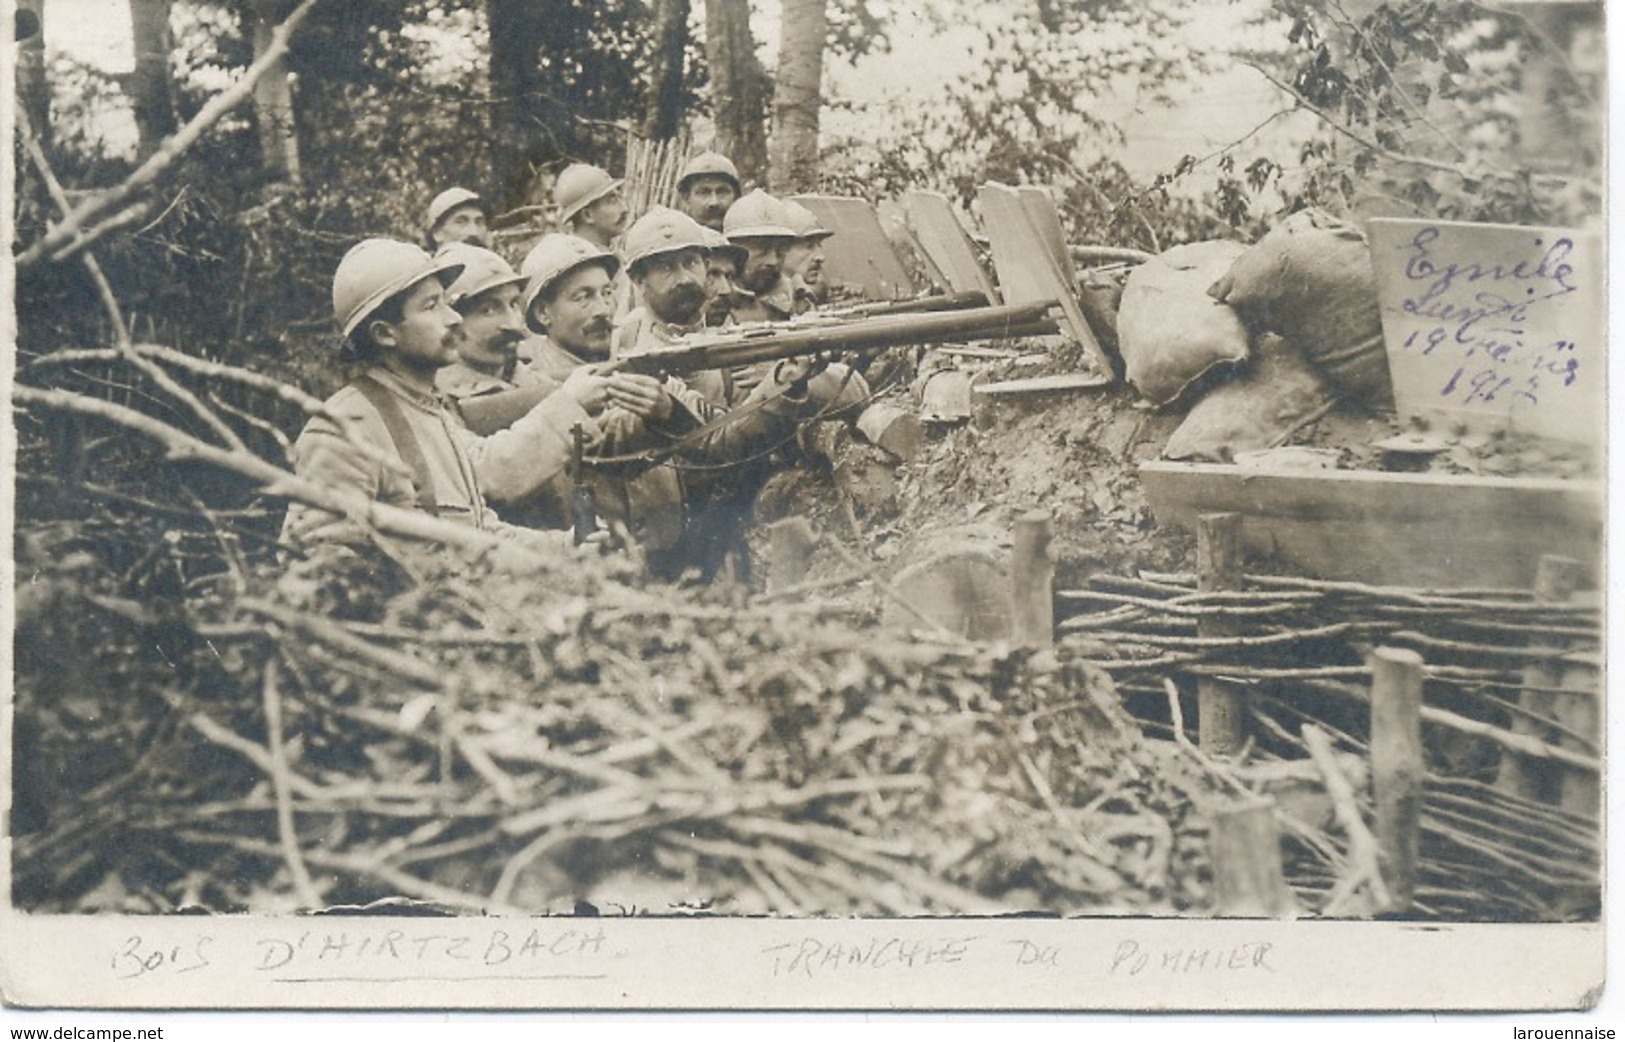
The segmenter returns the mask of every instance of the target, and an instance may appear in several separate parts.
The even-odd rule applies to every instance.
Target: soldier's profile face
[[[825,258],[825,253],[821,239],[802,239],[793,243],[787,250],[784,268],[785,272],[793,276],[800,276],[806,284],[813,285],[821,281]]]
[[[483,211],[478,205],[466,204],[454,209],[442,219],[433,232],[432,237],[437,247],[456,242],[465,242],[482,247],[489,247],[488,221]]]
[[[609,235],[617,234],[625,228],[629,212],[620,192],[612,192],[584,208],[581,215],[582,223],[596,228]]]
[[[458,355],[466,365],[485,371],[496,371],[513,360],[517,345],[526,335],[522,315],[521,288],[516,284],[508,284],[481,293],[461,307],[462,321],[458,343]]]
[[[373,324],[373,336],[386,360],[409,370],[430,374],[457,359],[457,343],[461,318],[450,305],[446,291],[436,276],[421,280],[405,292],[402,319],[398,322],[376,320]]]

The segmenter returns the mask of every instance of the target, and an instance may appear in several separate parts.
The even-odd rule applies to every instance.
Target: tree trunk
[[[15,16],[15,32],[17,44],[17,87],[19,100],[35,133],[46,146],[50,139],[50,88],[46,76],[44,56],[44,0],[18,0]]]
[[[254,97],[263,166],[269,180],[297,184],[300,180],[300,159],[296,124],[287,60],[284,56],[255,84]],[[286,12],[277,0],[258,0],[252,7],[254,52],[256,60],[270,48],[275,27]]]
[[[770,184],[773,192],[782,195],[816,190],[818,179],[818,145],[822,71],[827,23],[826,0],[783,0],[781,39],[777,74],[771,152]]]
[[[170,23],[171,0],[129,0],[135,64],[127,83],[137,130],[139,155],[143,159],[155,151],[161,142],[178,129],[174,105],[170,63],[172,42]]]
[[[767,79],[756,54],[755,41],[750,29],[748,0],[706,0],[707,54],[717,135],[714,148],[734,161],[746,185],[761,184],[767,171],[766,110]]]
[[[690,0],[656,0],[656,14],[651,71],[651,84],[642,129],[642,136],[650,140],[664,140],[676,136],[681,125],[685,51],[687,42]]]
[[[504,207],[537,201],[525,197],[539,167],[571,153],[572,132],[567,108],[551,95],[541,64],[541,53],[549,38],[549,25],[571,17],[569,0],[486,0],[490,38],[490,84],[494,103],[492,111],[492,160],[495,182],[491,193]]]

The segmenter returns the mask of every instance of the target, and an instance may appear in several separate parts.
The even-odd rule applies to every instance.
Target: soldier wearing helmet
[[[617,351],[664,342],[700,328],[708,298],[705,229],[685,214],[663,207],[655,207],[633,224],[626,237],[626,268],[644,303],[616,332]],[[653,330],[658,325],[662,330],[660,341],[651,341],[645,330]]]
[[[745,258],[745,250],[732,244],[718,231],[706,227],[706,253],[708,298],[705,310],[706,326],[719,327],[730,321],[732,310],[737,300],[736,284]]]
[[[720,232],[728,209],[743,193],[737,169],[728,158],[714,151],[707,151],[692,157],[682,169],[677,186],[679,197],[679,208],[702,226]]]
[[[626,237],[627,265],[634,286],[645,304],[629,314],[615,332],[614,353],[618,356],[629,351],[666,345],[703,327],[708,300],[707,231],[684,213],[657,206],[632,225]],[[727,374],[714,370],[691,374],[685,382],[714,407],[726,407],[733,394]]]
[[[367,499],[462,521],[486,531],[504,529],[486,501],[512,502],[533,492],[566,466],[574,426],[597,431],[588,409],[595,392],[585,381],[561,387],[496,436],[481,438],[467,428],[436,391],[434,377],[440,368],[457,360],[462,317],[452,308],[448,291],[465,269],[459,261],[433,258],[415,245],[386,239],[368,239],[354,246],[340,262],[333,279],[334,312],[343,335],[343,352],[366,369],[325,403],[324,414],[310,418],[291,452],[297,474],[311,481],[361,493]],[[367,529],[354,520],[295,502],[288,510],[283,533],[293,543],[360,544],[371,538]]]
[[[825,253],[822,243],[834,234],[821,226],[812,211],[794,200],[786,200],[784,204],[795,239],[786,254],[785,271],[793,285],[796,313],[802,313],[828,300],[829,287],[824,277]]]
[[[675,404],[654,435],[665,438],[681,482],[680,500],[685,521],[681,538],[648,546],[650,566],[656,573],[673,579],[692,566],[706,579],[715,574],[725,554],[741,545],[737,534],[756,493],[775,467],[771,450],[793,439],[797,424],[862,381],[844,370],[815,372],[806,362],[792,361],[772,370],[750,395],[751,406],[729,415],[719,406],[729,398],[724,388],[711,388],[709,380],[721,374],[692,374],[688,382],[672,376],[660,386]],[[575,237],[552,235],[537,243],[520,268],[531,276],[526,291],[526,318],[532,329],[547,334],[550,361],[599,359],[611,275],[619,265],[618,258]],[[653,310],[620,331],[624,350],[663,342],[693,328],[704,305],[704,230],[683,214],[660,207],[636,223],[626,236],[630,264]],[[670,518],[674,512],[669,484],[662,489],[665,470],[646,471],[618,495],[634,522],[644,514]],[[617,432],[621,452],[650,440],[628,425]],[[612,380],[630,379],[632,374],[614,373]],[[607,415],[603,426],[616,430]],[[637,329],[650,331],[640,340]]]
[[[462,272],[447,290],[449,302],[461,318],[456,337],[457,360],[435,373],[437,389],[455,401],[466,424],[478,434],[488,434],[510,425],[567,382],[590,413],[597,417],[610,400],[607,380],[587,370],[562,374],[561,379],[550,379],[522,362],[519,349],[529,335],[523,319],[523,286],[527,279],[494,252],[465,244],[453,244],[439,250],[435,260],[462,264]]]
[[[577,236],[553,233],[541,238],[522,260],[520,271],[528,279],[524,294],[524,318],[529,331],[546,336],[547,342],[535,356],[544,369],[556,371],[585,363],[606,361],[610,358],[616,306],[615,281],[623,268],[618,255]]]
[[[730,243],[743,248],[745,255],[740,274],[741,299],[734,308],[733,317],[738,322],[780,321],[794,315],[794,289],[785,273],[785,257],[797,237],[789,225],[789,217],[781,201],[758,188],[735,202],[725,216],[722,232]]]
[[[593,165],[578,163],[565,167],[553,184],[552,195],[560,227],[570,234],[583,238],[603,250],[610,250],[626,227],[628,210],[621,195],[622,180],[613,178],[607,171]]]
[[[453,187],[442,192],[429,203],[425,223],[425,235],[431,249],[457,242],[467,242],[476,246],[489,247],[488,211],[483,200],[477,193],[462,187]]]
[[[593,165],[577,163],[566,167],[553,183],[552,195],[560,226],[565,233],[588,242],[603,252],[616,252],[630,213],[621,195],[622,180],[613,178],[607,171]],[[614,320],[620,320],[632,307],[630,282],[623,270],[611,275],[614,293]]]

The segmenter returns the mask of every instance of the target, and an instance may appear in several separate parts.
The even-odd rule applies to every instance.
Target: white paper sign
[[[1464,223],[1374,220],[1368,225],[1387,353],[1400,415],[1463,423],[1476,430],[1500,428],[1600,446],[1602,442],[1605,368],[1603,247],[1600,234],[1573,230]]]

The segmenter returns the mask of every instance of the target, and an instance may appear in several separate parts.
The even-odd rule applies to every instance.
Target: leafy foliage
[[[1252,56],[1250,60],[1320,118],[1321,127],[1296,156],[1298,172],[1290,177],[1281,157],[1259,156],[1247,165],[1246,180],[1227,169],[1221,187],[1242,205],[1268,183],[1281,191],[1288,211],[1315,205],[1346,212],[1395,212],[1460,220],[1573,224],[1599,212],[1601,196],[1601,79],[1570,60],[1569,52],[1588,33],[1600,33],[1600,10],[1534,11],[1496,10],[1472,3],[1413,0],[1362,7],[1333,0],[1275,0],[1274,9],[1287,26],[1285,54]]]

